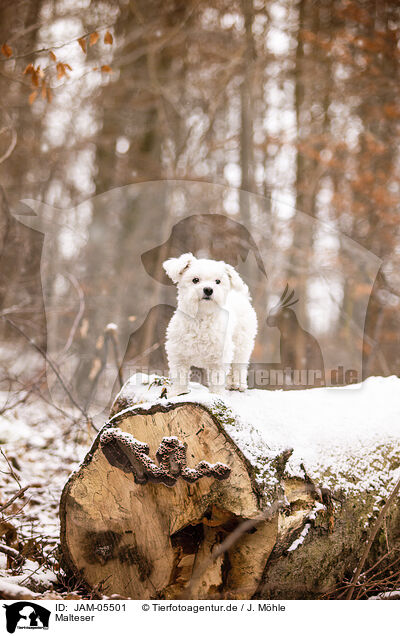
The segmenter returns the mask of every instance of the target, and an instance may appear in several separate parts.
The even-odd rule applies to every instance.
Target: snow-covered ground
[[[37,593],[51,588],[56,581],[58,568],[57,555],[59,540],[59,524],[58,511],[61,492],[70,472],[76,468],[90,446],[95,432],[89,430],[81,420],[74,422],[72,418],[67,418],[38,397],[32,395],[29,400],[0,416],[0,507],[10,500],[21,487],[31,486],[0,514],[0,595],[7,596],[6,590],[15,595],[16,588],[9,585],[26,586]],[[1,550],[1,545],[9,545],[27,557],[22,566],[7,570],[7,557]]]

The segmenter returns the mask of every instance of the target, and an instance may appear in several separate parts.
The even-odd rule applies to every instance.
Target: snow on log
[[[217,396],[194,382],[189,394],[169,400],[163,396],[163,379],[137,374],[126,383],[113,404],[109,421],[101,430],[79,470],[72,474],[65,486],[61,501],[61,541],[66,567],[90,588],[135,599],[158,598],[317,598],[329,593],[343,578],[351,576],[366,539],[368,528],[400,475],[400,380],[396,378],[371,378],[361,384],[343,388],[321,388],[295,392],[249,390],[244,394],[229,392]],[[395,506],[384,528],[389,538],[400,534],[400,514]],[[252,520],[234,542],[228,540],[244,520]],[[262,512],[274,505],[272,516]]]

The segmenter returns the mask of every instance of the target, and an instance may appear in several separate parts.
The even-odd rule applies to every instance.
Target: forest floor
[[[70,473],[77,468],[91,444],[95,434],[94,430],[80,419],[66,416],[37,396],[32,394],[26,401],[4,410],[0,417],[0,598],[80,598],[84,592],[76,588],[76,582],[67,580],[59,565],[59,503],[62,490]]]

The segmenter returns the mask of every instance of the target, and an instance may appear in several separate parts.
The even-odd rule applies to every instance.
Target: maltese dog
[[[257,316],[252,306],[248,288],[233,267],[225,262],[206,259],[198,259],[189,252],[177,258],[171,258],[163,263],[166,273],[177,286],[178,294],[178,306],[167,328],[166,349],[172,386],[168,393],[169,397],[187,392],[191,366],[200,367],[206,371],[210,391],[218,393],[225,389],[244,391],[247,387],[247,372],[257,330]]]

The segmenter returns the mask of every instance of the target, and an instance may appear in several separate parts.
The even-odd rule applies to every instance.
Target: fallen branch
[[[0,544],[0,553],[2,553],[6,555],[17,562],[19,564],[24,563],[25,559],[17,550],[13,548],[3,544]]]

